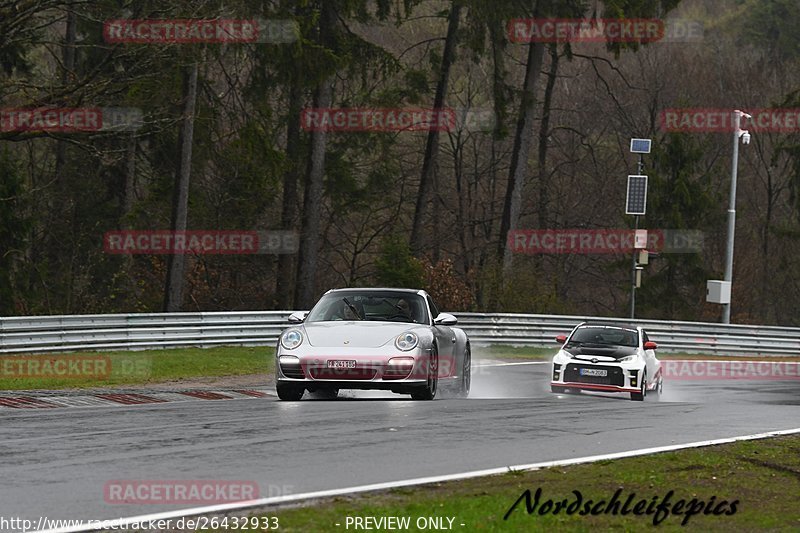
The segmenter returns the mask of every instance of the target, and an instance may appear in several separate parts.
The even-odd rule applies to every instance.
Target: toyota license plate
[[[327,368],[356,368],[356,360],[327,360]]]
[[[580,371],[580,375],[585,376],[590,376],[607,377],[607,369],[581,368]]]

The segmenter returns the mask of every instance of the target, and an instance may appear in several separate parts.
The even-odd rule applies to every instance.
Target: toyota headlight
[[[285,349],[290,350],[297,348],[301,344],[303,340],[302,333],[298,330],[294,329],[286,332],[282,335],[281,340],[281,344]]]
[[[417,335],[411,332],[405,332],[397,337],[395,341],[395,345],[399,350],[404,351],[409,351],[417,347],[418,343],[418,339]]]
[[[631,355],[626,357],[625,357],[618,360],[618,362],[624,363],[627,362],[632,362],[636,357],[636,355]]]

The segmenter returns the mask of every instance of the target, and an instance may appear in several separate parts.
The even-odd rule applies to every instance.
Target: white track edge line
[[[511,366],[528,365],[547,364],[551,364],[551,361],[529,361],[525,362],[509,362],[499,363],[477,364],[472,366],[477,368],[486,367],[498,367]]]
[[[390,482],[384,482],[352,487],[265,498],[250,501],[222,504],[116,519],[93,521],[91,526],[76,526],[42,530],[41,533],[78,533],[111,528],[119,529],[134,523],[138,523],[229,511],[282,503],[286,503],[396,488],[461,480],[478,477],[508,473],[512,471],[530,471],[559,466],[565,466],[632,457],[743,441],[754,440],[800,433],[800,428],[794,428],[747,435],[648,448],[571,459],[550,461],[480,470],[460,473],[426,477]]]

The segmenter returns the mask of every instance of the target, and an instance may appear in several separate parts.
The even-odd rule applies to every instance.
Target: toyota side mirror
[[[657,348],[657,344],[654,342],[652,341],[648,341],[644,343],[644,349],[647,350],[656,350]]]
[[[565,335],[557,335],[555,339],[559,344],[563,344],[566,342],[567,336]]]

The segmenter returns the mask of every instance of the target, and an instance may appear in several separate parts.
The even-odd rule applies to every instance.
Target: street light
[[[751,137],[749,131],[741,129],[741,119],[743,116],[749,119],[753,117],[750,115],[739,110],[734,110],[734,130],[730,196],[728,214],[728,229],[726,253],[726,261],[724,279],[728,284],[732,284],[733,264],[733,256],[735,225],[735,214],[736,194],[738,167],[739,139],[742,139],[743,144],[749,144]],[[723,306],[723,323],[730,324],[731,305],[730,299]]]

